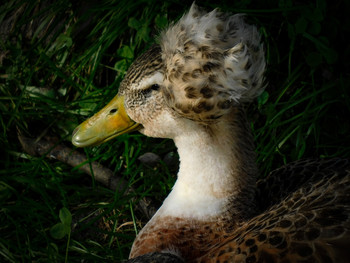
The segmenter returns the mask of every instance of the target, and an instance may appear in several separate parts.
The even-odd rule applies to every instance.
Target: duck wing
[[[259,182],[260,194],[265,193],[263,204],[268,208],[264,212],[244,223],[233,232],[231,236],[201,259],[205,261],[225,262],[349,262],[350,254],[350,166],[348,160],[334,159],[333,160],[311,161],[304,161],[285,166],[271,173],[266,180]],[[271,191],[267,190],[271,184]]]

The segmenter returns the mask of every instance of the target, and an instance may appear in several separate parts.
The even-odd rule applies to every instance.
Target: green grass
[[[123,136],[101,146],[81,150],[88,158],[99,162],[127,180],[137,190],[124,196],[102,186],[78,170],[56,160],[30,156],[24,152],[17,138],[17,129],[27,136],[40,138],[48,134],[59,135],[60,142],[70,146],[71,133],[78,124],[101,108],[117,93],[118,85],[132,61],[155,41],[155,35],[171,21],[178,19],[191,5],[191,1],[125,1],[73,2],[61,0],[39,4],[35,1],[12,0],[0,7],[0,22],[1,36],[0,47],[0,131],[1,153],[0,168],[0,262],[112,262],[127,258],[135,234],[148,220],[134,208],[138,199],[148,195],[159,202],[165,197],[175,180],[176,170],[163,164],[153,167],[144,166],[136,159],[144,153],[152,151],[162,157],[176,149],[171,141],[147,138],[137,133]],[[202,0],[201,5],[209,9],[220,6],[225,11],[246,13],[249,21],[257,25],[262,34],[268,63],[266,91],[259,98],[257,103],[249,106],[249,113],[256,142],[261,176],[285,163],[302,158],[317,157],[350,157],[350,108],[349,73],[350,49],[345,40],[350,32],[350,24],[346,18],[349,5],[343,1],[334,1],[328,6],[325,0],[292,2],[287,0],[243,1],[223,1],[217,4]],[[10,15],[16,18],[14,24],[5,24]],[[57,223],[61,229],[58,234],[52,229]]]

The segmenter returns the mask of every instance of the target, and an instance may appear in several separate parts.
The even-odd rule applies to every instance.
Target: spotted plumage
[[[260,41],[260,36],[255,27],[244,23],[243,15],[227,15],[216,10],[206,13],[193,5],[188,13],[177,23],[173,25],[161,35],[162,58],[165,64],[164,92],[168,94],[166,103],[183,116],[198,121],[207,122],[227,113],[232,106],[239,101],[248,101],[256,97],[262,91],[263,73],[265,65],[264,54]]]
[[[350,195],[350,166],[348,160],[312,161],[298,162],[281,168],[271,173],[266,179],[256,182],[258,171],[255,161],[255,150],[250,128],[245,116],[244,104],[253,100],[264,90],[263,75],[265,68],[264,52],[257,29],[245,23],[243,15],[229,15],[216,10],[206,13],[193,4],[190,11],[161,34],[159,41],[135,61],[121,84],[118,95],[103,109],[76,129],[73,136],[73,143],[79,147],[104,142],[120,134],[137,129],[145,135],[173,139],[178,149],[180,164],[177,180],[171,192],[155,215],[137,235],[129,258],[149,257],[153,252],[174,254],[179,261],[194,262],[348,262],[350,247]]]
[[[240,224],[231,234],[228,238],[205,255],[195,261],[200,262],[228,262],[348,262],[350,255],[349,247],[350,227],[350,165],[349,160],[333,159],[331,160],[309,160],[301,161],[287,165],[271,173],[268,178],[258,181],[256,202],[261,213],[247,221]]]

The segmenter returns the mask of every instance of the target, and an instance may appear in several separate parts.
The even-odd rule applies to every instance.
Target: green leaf
[[[76,111],[76,115],[77,114],[86,116],[91,114],[96,108],[98,104],[90,101],[87,101],[83,100],[78,103],[79,107],[80,108]]]
[[[318,38],[314,38],[318,41],[314,41],[315,43],[316,44],[321,47],[326,47],[330,45],[330,42],[328,38],[324,36],[319,36]]]
[[[67,93],[67,88],[66,87],[62,87],[58,89],[58,93],[62,96],[65,96]]]
[[[142,27],[137,33],[138,37],[144,41],[147,42],[151,41],[150,40],[149,33],[150,35],[150,28],[146,25]]]
[[[329,48],[324,52],[323,51],[323,55],[328,64],[333,64],[337,61],[338,57],[338,53],[333,49]]]
[[[46,55],[50,57],[54,54],[61,49],[65,48],[69,48],[73,45],[73,41],[72,38],[64,34],[60,34],[55,41],[50,47],[46,53]]]
[[[69,232],[67,232],[67,226],[65,224],[61,223],[57,223],[57,224],[52,227],[51,226],[50,232],[51,236],[56,239],[61,239],[65,237]]]
[[[314,68],[321,64],[322,62],[322,55],[320,53],[316,52],[312,52],[307,55],[306,60],[307,64],[311,67]]]
[[[48,245],[48,249],[51,253],[58,254],[59,250],[57,245],[55,243],[51,243]]]
[[[257,98],[259,107],[263,106],[267,102],[269,97],[269,93],[266,91],[265,91],[261,94],[259,94],[261,95]]]
[[[165,28],[168,24],[168,21],[166,17],[164,16],[162,16],[159,14],[158,13],[155,19],[155,23],[157,27],[161,29]]]
[[[310,23],[310,24],[308,28],[308,32],[313,35],[318,35],[321,31],[321,24],[317,22],[314,22]]]
[[[284,8],[288,8],[292,6],[293,6],[292,0],[279,0],[278,3],[279,7]]]
[[[321,10],[318,8],[317,8],[311,13],[310,14],[309,19],[316,22],[319,22],[323,20],[323,17],[322,10]]]
[[[123,73],[125,73],[128,67],[128,63],[127,63],[126,59],[123,59],[115,63],[114,68],[117,71]]]
[[[134,57],[134,53],[132,49],[128,46],[124,46],[119,49],[118,48],[117,54],[121,57],[129,59],[133,59]]]
[[[301,34],[305,32],[308,24],[307,20],[303,17],[300,17],[297,21],[295,25],[295,29],[297,34]]]
[[[138,30],[142,25],[141,22],[134,17],[131,17],[128,22],[128,26],[131,28]]]
[[[65,208],[60,209],[59,213],[59,217],[62,223],[69,227],[70,228],[72,221],[72,216],[70,212],[67,208],[63,207]]]
[[[53,98],[53,100],[56,96],[55,91],[54,89],[50,89],[40,88],[33,86],[26,86],[25,88],[25,92],[29,94],[30,97],[44,97]]]
[[[71,47],[73,43],[72,38],[68,36],[65,34],[60,34],[56,41],[57,43],[58,48],[62,48],[66,47],[69,48]]]

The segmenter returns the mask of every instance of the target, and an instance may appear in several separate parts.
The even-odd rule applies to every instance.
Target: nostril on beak
[[[118,109],[114,108],[110,110],[109,114],[113,114],[117,112],[117,110]]]

